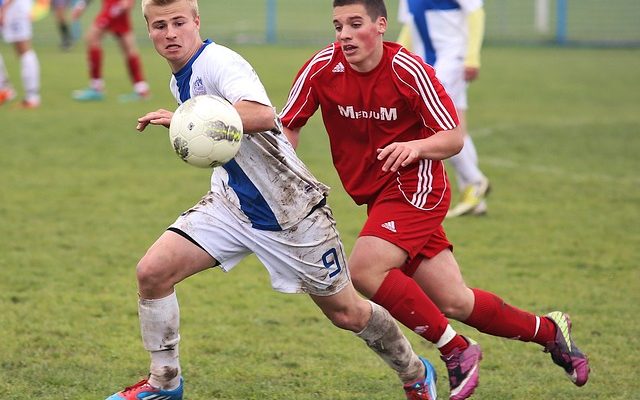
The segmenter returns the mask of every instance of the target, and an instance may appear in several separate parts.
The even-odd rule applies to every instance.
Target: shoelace
[[[148,380],[146,379],[143,380],[131,386],[126,387],[123,391],[122,393],[125,394],[134,390],[138,388],[148,384]]]

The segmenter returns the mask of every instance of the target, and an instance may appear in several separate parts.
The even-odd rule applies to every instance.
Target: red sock
[[[129,73],[131,79],[134,84],[138,82],[144,81],[144,77],[142,71],[140,56],[135,55],[128,57],[127,62],[128,69]]]
[[[449,325],[447,320],[442,313],[426,294],[422,290],[415,281],[398,269],[393,269],[388,274],[380,287],[371,300],[387,309],[394,318],[430,342],[437,343]],[[449,343],[454,347],[460,347],[463,351],[467,346],[467,342],[458,334],[444,347],[450,348]]]
[[[473,310],[471,314],[464,322],[466,324],[475,328],[484,333],[496,336],[520,340],[526,342],[532,341],[544,346],[546,343],[555,339],[555,325],[548,318],[540,317],[512,306],[506,303],[500,298],[494,294],[474,288],[475,302]]]
[[[102,60],[102,49],[99,47],[91,47],[88,51],[88,58],[90,77],[92,79],[101,79],[102,75],[101,76]]]
[[[457,334],[453,339],[443,346],[439,348],[440,353],[444,355],[448,355],[453,352],[453,350],[457,348],[461,351],[466,350],[469,344],[468,341],[464,339],[461,335]]]

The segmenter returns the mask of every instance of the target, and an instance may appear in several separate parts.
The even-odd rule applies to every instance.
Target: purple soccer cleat
[[[545,316],[549,319],[557,326],[555,341],[546,344],[544,351],[550,353],[554,363],[563,368],[571,381],[577,386],[583,386],[587,382],[590,370],[587,356],[576,346],[571,337],[571,322],[568,315],[559,311],[554,311]]]
[[[464,400],[471,396],[479,383],[479,363],[482,358],[482,353],[479,345],[474,341],[465,337],[469,344],[468,348],[463,351],[456,349],[448,355],[442,355],[441,358],[446,364],[449,376],[450,390],[450,400]]]

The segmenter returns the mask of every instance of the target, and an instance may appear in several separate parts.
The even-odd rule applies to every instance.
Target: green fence
[[[640,0],[485,0],[487,20],[486,29],[486,43],[587,45],[626,46],[640,46]],[[331,22],[332,0],[199,0],[203,24],[202,35],[227,44],[274,43],[285,45],[320,45],[333,41],[333,27]],[[51,42],[58,40],[52,15],[36,23],[36,41]],[[395,40],[400,29],[397,19],[397,1],[387,1],[390,23],[387,40]],[[148,45],[143,21],[140,10],[136,7],[135,18],[141,45]],[[98,10],[99,2],[93,1],[81,24],[86,27]]]

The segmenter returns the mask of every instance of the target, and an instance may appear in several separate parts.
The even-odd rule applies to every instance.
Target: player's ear
[[[200,27],[200,15],[196,15],[194,19],[195,24],[199,31]]]
[[[381,16],[376,20],[377,30],[379,34],[383,34],[386,32],[387,28],[387,20],[385,17]]]

